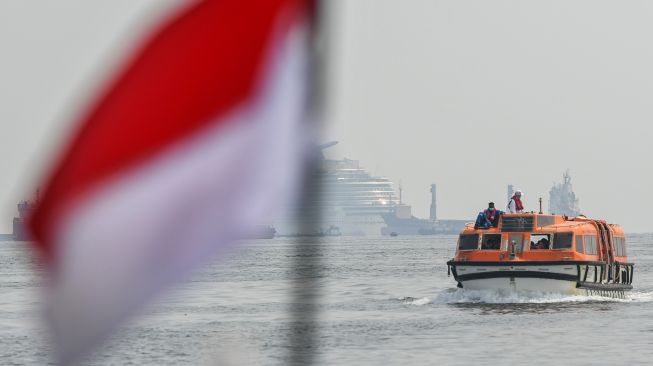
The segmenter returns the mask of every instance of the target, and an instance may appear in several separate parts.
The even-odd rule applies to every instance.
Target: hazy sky
[[[651,186],[653,175],[650,165],[653,112],[653,5],[645,1],[614,2],[610,1],[471,1],[329,0],[328,111],[324,140],[341,141],[327,153],[330,157],[357,159],[374,174],[386,176],[404,186],[404,201],[413,205],[416,216],[428,217],[429,185],[437,182],[440,218],[472,218],[490,199],[505,207],[506,184],[511,183],[524,191],[527,209],[536,209],[537,196],[548,200],[548,190],[569,167],[583,213],[621,224],[630,232],[653,231]],[[35,174],[50,158],[82,102],[90,98],[107,71],[131,45],[128,41],[163,12],[160,3],[181,5],[182,1],[140,0],[30,2],[22,0],[0,1],[0,122],[0,158],[2,169],[0,177],[0,232],[10,232],[16,201],[33,191]]]

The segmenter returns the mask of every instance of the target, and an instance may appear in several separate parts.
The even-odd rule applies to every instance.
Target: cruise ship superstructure
[[[388,178],[372,175],[362,168],[358,161],[349,159],[336,160],[323,158],[317,170],[316,180],[321,192],[309,202],[305,206],[301,215],[297,215],[298,209],[289,209],[275,225],[279,235],[316,235],[327,233],[335,227],[344,235],[380,235],[381,229],[384,225],[383,215],[391,212],[394,206],[400,203],[396,195],[393,184]],[[320,215],[312,215],[309,210],[321,210]],[[330,143],[322,146],[323,149],[335,145]]]

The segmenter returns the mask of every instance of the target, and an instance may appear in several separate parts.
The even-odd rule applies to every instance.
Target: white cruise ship
[[[301,215],[303,221],[298,224],[296,217],[297,209],[289,209],[274,226],[280,236],[289,235],[328,235],[335,228],[343,235],[381,235],[381,229],[384,225],[383,214],[390,213],[399,202],[394,190],[393,184],[389,179],[370,175],[366,170],[361,167],[358,161],[349,159],[335,160],[324,158],[318,170],[317,180],[320,186],[321,194],[314,198]],[[306,210],[321,209],[321,215],[313,215]],[[308,222],[313,217],[319,217],[319,222]],[[331,143],[323,146],[324,148],[335,145]]]

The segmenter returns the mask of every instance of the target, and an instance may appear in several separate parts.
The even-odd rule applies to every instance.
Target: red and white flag
[[[159,27],[81,122],[81,126],[54,167],[32,222],[32,231],[50,269],[51,279],[47,296],[54,338],[63,360],[73,359],[103,338],[119,322],[164,287],[173,282],[197,264],[208,260],[233,240],[253,229],[258,224],[267,223],[299,181],[308,134],[305,116],[307,89],[307,43],[308,1],[297,0],[208,0],[193,4]]]

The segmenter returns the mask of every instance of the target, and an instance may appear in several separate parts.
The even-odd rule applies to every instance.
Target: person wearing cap
[[[511,213],[523,213],[524,209],[522,201],[521,202],[522,191],[518,190],[516,190],[513,195],[508,204],[508,211]]]
[[[496,210],[493,202],[489,202],[487,210],[482,211],[478,214],[477,219],[475,224],[475,228],[484,228],[497,227],[500,215],[504,213],[500,210]]]

